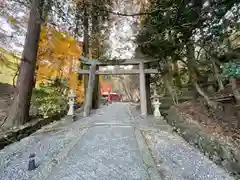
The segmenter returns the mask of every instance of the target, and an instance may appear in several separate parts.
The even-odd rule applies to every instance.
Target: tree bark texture
[[[237,86],[236,79],[233,77],[231,77],[230,80],[232,88],[233,94],[236,100],[238,105],[240,105],[240,92]]]
[[[93,12],[92,13],[92,42],[91,46],[92,52],[92,58],[97,59],[100,57],[100,46],[99,37],[98,37],[100,33],[99,24],[99,14],[98,7],[97,9],[94,5],[92,8]],[[94,87],[92,103],[92,108],[94,109],[98,109],[100,104],[100,92],[99,81],[99,77],[100,76],[96,75],[95,83]],[[99,5],[99,0],[95,0],[95,4]],[[100,67],[96,67],[98,71],[98,69]]]
[[[174,104],[178,104],[178,97],[176,91],[173,86],[171,80],[172,82],[172,77],[168,74],[171,72],[169,72],[163,76],[163,78],[164,84],[167,90],[171,96]]]
[[[218,85],[219,86],[218,91],[220,91],[220,92],[224,90],[224,86],[222,80],[220,76],[220,72],[218,71],[220,71],[216,64],[215,60],[213,58],[212,61],[213,68],[215,75]]]
[[[202,96],[206,101],[209,106],[215,109],[217,108],[217,103],[211,100],[210,98],[199,85],[198,82],[198,74],[197,70],[195,57],[194,52],[194,46],[192,42],[190,41],[187,45],[187,64],[189,73],[189,77],[191,82],[193,86],[196,90],[196,92]]]
[[[131,101],[133,100],[132,96],[130,92],[129,83],[127,82],[128,80],[126,76],[119,76],[119,81],[120,79],[119,83],[121,84],[122,89],[125,93],[125,94],[130,102]]]
[[[175,82],[175,86],[179,87],[180,89],[182,86],[181,77],[179,71],[179,69],[177,61],[173,62],[173,70]]]
[[[28,23],[28,27],[23,51],[20,66],[20,70],[19,75],[17,81],[16,92],[15,90],[14,100],[9,112],[8,121],[12,123],[12,125],[17,126],[21,125],[29,121],[29,111],[32,93],[34,82],[34,78],[37,59],[38,45],[40,36],[41,28],[41,19],[43,4],[43,0],[32,0],[32,2],[29,19]]]
[[[89,23],[88,10],[86,4],[84,7],[83,27],[84,29],[83,47],[83,55],[87,58],[89,58]],[[86,97],[86,95],[88,84],[88,77],[89,79],[88,75],[84,75],[84,93]],[[87,67],[83,67],[84,69]]]

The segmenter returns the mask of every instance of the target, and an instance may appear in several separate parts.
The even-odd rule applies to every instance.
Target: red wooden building
[[[109,82],[102,82],[101,85],[101,96],[109,99],[107,100],[110,101],[121,101],[121,94],[113,92],[112,91],[112,84]]]

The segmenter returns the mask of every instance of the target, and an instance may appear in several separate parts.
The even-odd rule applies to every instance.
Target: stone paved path
[[[158,169],[164,180],[233,180],[225,171],[218,167],[189,145],[178,136],[172,133],[170,127],[164,123],[156,121],[152,117],[142,118],[139,112],[130,107],[128,104],[120,103],[115,103],[108,106],[104,106],[89,117],[80,119],[76,122],[62,128],[57,128],[47,131],[43,130],[35,134],[7,147],[0,152],[0,180],[85,180],[106,180],[140,180],[161,179],[158,173],[155,165],[151,157],[151,152],[159,166]],[[27,164],[28,156],[31,152],[35,152],[37,156],[36,160],[39,166],[35,171],[27,172]],[[145,143],[143,138],[139,140],[140,136],[146,138],[149,148],[144,146]],[[164,169],[167,173],[161,173]],[[142,134],[138,130],[141,129]]]
[[[147,171],[147,167],[144,163],[142,157],[135,135],[134,126],[131,125],[133,122],[127,106],[123,104],[115,104],[104,107],[104,113],[99,113],[98,116],[93,115],[91,119],[94,126],[88,130],[86,134],[83,137],[69,153],[67,158],[55,168],[48,178],[50,180],[64,179],[65,180],[80,180],[107,179],[112,180],[116,179],[127,180],[142,179],[146,180],[150,179]]]
[[[138,147],[133,128],[129,127],[92,127],[86,134],[81,141],[77,143],[73,150],[69,153],[68,157],[53,171],[51,175],[48,179],[54,180],[63,179],[76,180],[84,179],[88,180],[97,179],[110,179],[108,180],[117,179],[124,179],[128,180],[139,179],[149,179],[146,169],[147,168],[144,164]]]

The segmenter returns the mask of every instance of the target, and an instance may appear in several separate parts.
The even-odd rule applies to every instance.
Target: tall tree
[[[84,10],[83,19],[83,32],[84,30],[83,39],[83,54],[85,57],[89,57],[89,11],[88,13],[89,9],[88,4],[83,4],[83,12]],[[84,93],[86,96],[86,92],[88,84],[88,75],[84,75]],[[83,68],[85,68],[84,66]]]
[[[158,65],[162,65],[159,68],[164,76],[171,77],[165,80],[165,86],[174,85],[173,80],[174,79],[179,82],[179,77],[180,73],[172,72],[177,69],[172,65],[181,62],[181,66],[186,67],[189,78],[189,82],[201,96],[203,96],[210,106],[216,106],[214,104],[203,90],[201,86],[202,82],[206,83],[209,79],[202,76],[208,76],[210,71],[214,76],[221,90],[222,86],[222,83],[219,77],[219,70],[218,55],[220,54],[224,39],[229,36],[229,28],[233,31],[237,31],[237,26],[235,22],[231,20],[239,16],[235,9],[239,8],[239,2],[235,0],[198,1],[194,0],[189,0],[185,1],[179,0],[169,0],[165,1],[157,0],[150,0],[149,13],[142,22],[143,27],[138,37],[139,47],[143,53],[153,57],[159,59]],[[210,56],[211,60],[202,57],[203,53],[205,57]],[[233,17],[229,17],[229,11],[231,11]],[[169,91],[172,91],[169,86]]]
[[[91,16],[92,21],[92,25],[91,40],[91,50],[92,58],[97,59],[100,57],[100,47],[99,38],[100,34],[99,29],[100,31],[99,26],[100,22],[99,21],[99,16],[100,16],[98,8],[97,8],[94,6],[92,6],[92,18]],[[93,94],[92,108],[97,109],[99,106],[99,76],[96,76],[95,85],[94,89]],[[94,5],[95,3],[98,7],[100,3],[99,0],[95,0],[94,3]]]
[[[18,126],[23,124],[29,121],[29,113],[30,103],[32,92],[34,81],[35,70],[37,59],[38,46],[40,35],[41,29],[42,9],[43,11],[44,0],[32,0],[31,8],[30,13],[28,24],[28,28],[23,51],[21,60],[19,76],[18,77],[15,94],[14,95],[14,100],[9,112],[9,117],[8,115],[7,121],[12,123],[13,125]]]

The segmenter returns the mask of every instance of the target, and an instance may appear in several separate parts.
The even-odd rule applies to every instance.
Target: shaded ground
[[[11,106],[13,99],[13,97],[15,89],[12,85],[5,83],[1,83],[0,81],[0,126],[1,128],[0,133],[1,131],[1,130],[5,130],[10,127],[11,127],[7,121],[6,123],[6,119],[9,108]],[[38,111],[38,107],[34,101],[33,99],[30,110],[30,115],[35,116],[36,116]]]
[[[13,86],[12,86],[8,84],[0,83],[0,126],[3,122],[3,121],[5,118],[7,114],[9,106],[11,105],[12,100],[11,98],[14,91],[14,90]]]
[[[212,110],[208,109],[198,102],[186,102],[177,106],[177,107],[182,114],[186,116],[190,116],[191,119],[200,126],[202,127],[203,131],[214,136],[219,138],[223,138],[226,141],[231,144],[235,147],[238,147],[240,150],[240,107],[235,106],[233,103],[226,103],[222,104],[223,108],[223,109]]]

